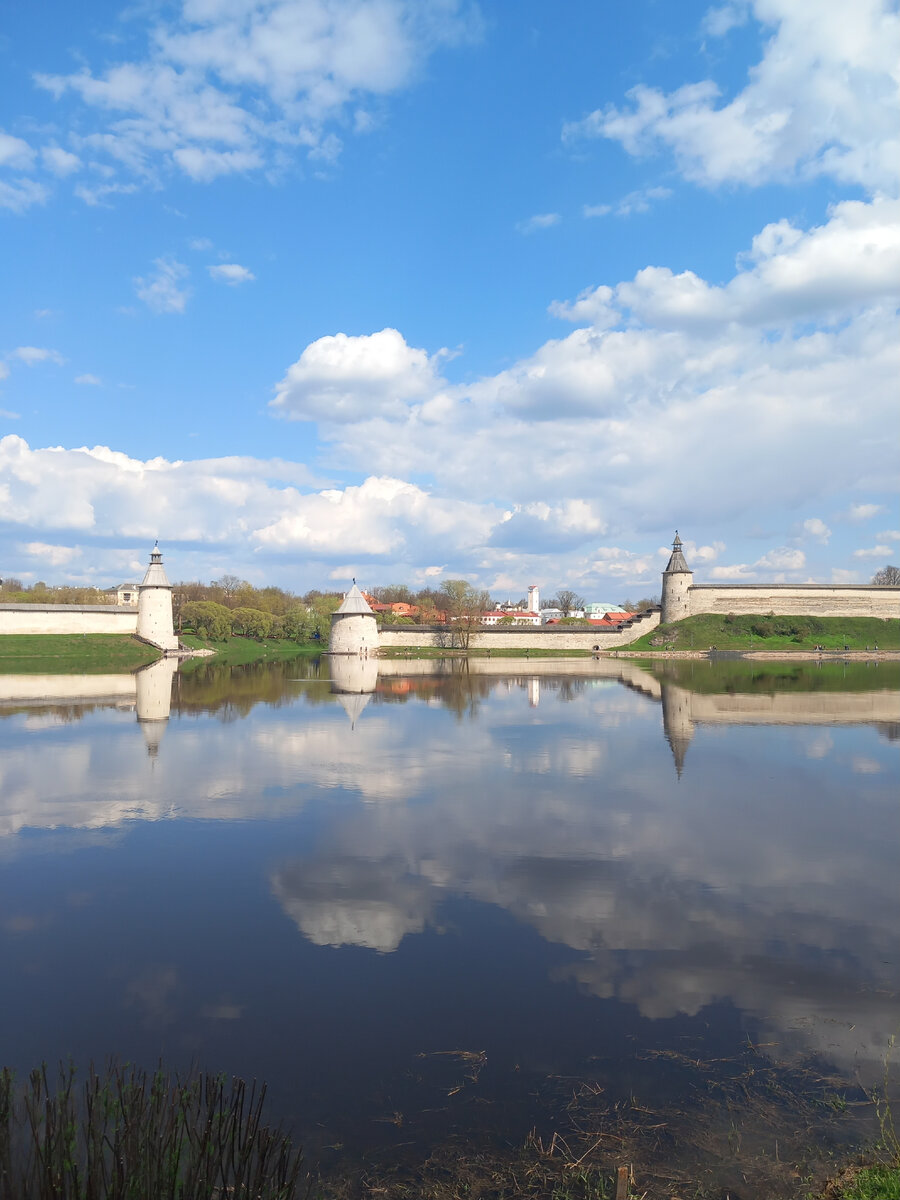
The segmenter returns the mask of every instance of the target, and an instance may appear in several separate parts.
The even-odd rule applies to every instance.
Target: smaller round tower
[[[684,619],[691,615],[689,591],[693,584],[693,574],[687,565],[683,555],[682,542],[676,529],[672,553],[662,577],[661,604],[661,622],[665,624]]]
[[[378,644],[378,629],[375,615],[354,581],[351,588],[346,594],[340,607],[332,614],[329,650],[330,654],[354,654],[367,656],[377,652]]]
[[[150,563],[138,591],[137,636],[165,651],[178,649],[178,639],[174,631],[172,596],[172,588],[167,578],[162,562],[162,554],[156,542],[150,556]]]

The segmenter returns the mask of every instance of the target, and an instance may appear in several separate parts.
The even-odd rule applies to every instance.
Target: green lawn
[[[272,639],[259,641],[255,639],[235,636],[221,642],[210,641],[188,633],[181,633],[178,638],[187,647],[193,649],[212,649],[216,655],[215,662],[220,664],[237,665],[263,660],[277,660],[293,658],[304,655],[320,655],[327,649],[327,645],[319,642],[298,643],[284,639]]]
[[[128,672],[155,661],[160,657],[160,651],[128,635],[0,635],[0,674],[56,674],[73,673],[98,674]]]
[[[713,645],[719,650],[762,651],[812,651],[817,644],[830,651],[873,649],[876,644],[882,650],[900,650],[900,619],[777,616],[700,614],[678,622],[659,626],[628,646],[628,650],[639,649],[658,650],[668,646],[678,650],[707,650]]]

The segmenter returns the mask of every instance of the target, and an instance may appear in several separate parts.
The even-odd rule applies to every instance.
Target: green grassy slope
[[[78,635],[11,635],[0,636],[0,673],[45,674],[75,673],[98,674],[128,672],[153,662],[160,657],[160,651],[127,635],[101,634]]]
[[[699,614],[679,622],[662,625],[629,645],[628,649],[660,649],[667,645],[678,650],[707,650],[714,645],[718,650],[763,651],[812,651],[817,644],[830,651],[874,649],[900,650],[900,620],[856,617],[846,618],[831,617],[730,615],[720,614]]]

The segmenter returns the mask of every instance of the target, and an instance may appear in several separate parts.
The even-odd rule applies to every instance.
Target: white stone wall
[[[137,608],[131,607],[122,609],[110,606],[16,605],[0,605],[0,634],[29,634],[36,635],[59,634],[117,634],[134,635],[137,630]]]
[[[335,613],[332,617],[331,633],[328,650],[333,654],[356,654],[368,652],[374,653],[378,646],[378,629],[375,617],[370,613],[351,613],[343,614]]]
[[[138,636],[164,650],[173,650],[178,648],[178,639],[174,632],[173,623],[172,592],[170,587],[141,586],[139,594],[136,630]]]
[[[691,615],[713,613],[800,615],[838,617],[844,616],[890,618],[900,618],[900,588],[823,584],[819,585],[745,585],[735,586],[695,585],[687,592]]]
[[[610,649],[629,644],[653,629],[659,624],[659,612],[653,612],[622,632],[609,632],[594,628],[586,630],[574,628],[496,627],[480,630],[471,636],[470,647],[474,649],[516,649],[524,652],[529,649],[579,650]],[[384,648],[410,648],[439,646],[447,642],[447,635],[426,627],[407,626],[402,628],[383,628],[379,634],[378,645]]]

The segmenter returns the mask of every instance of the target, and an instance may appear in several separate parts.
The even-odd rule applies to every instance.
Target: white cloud
[[[730,565],[723,565],[711,568],[708,574],[711,581],[734,581],[751,580],[756,578],[756,573],[748,564],[734,564]]]
[[[295,152],[332,163],[341,145],[330,124],[350,125],[363,100],[384,98],[413,84],[429,55],[439,46],[453,46],[479,35],[478,17],[457,0],[385,0],[363,5],[351,0],[242,0],[232,3],[183,0],[178,15],[167,21],[155,12],[146,55],[95,73],[86,66],[69,75],[38,74],[35,81],[57,98],[73,93],[98,117],[95,130],[82,138],[84,148],[119,170],[151,181],[160,172],[174,168],[203,183],[225,174],[259,170]],[[356,129],[365,130],[373,122],[357,118]]]
[[[884,505],[872,503],[860,503],[851,505],[848,516],[851,521],[860,522],[867,520],[881,512],[884,511]]]
[[[88,373],[76,376],[74,381],[76,384],[83,385],[102,386],[102,380],[94,374]]]
[[[8,134],[0,130],[0,166],[26,171],[32,169],[35,161],[35,153],[31,146],[23,139]]]
[[[878,532],[877,536],[881,539],[889,541],[900,541],[900,530],[886,530]]]
[[[806,563],[806,558],[803,550],[787,547],[778,547],[766,553],[753,565],[757,568],[762,568],[768,570],[785,570],[794,571],[802,569]]]
[[[155,272],[152,276],[135,278],[134,283],[137,295],[154,313],[184,313],[191,290],[183,285],[190,273],[186,266],[171,258],[163,257],[154,260]]]
[[[398,330],[387,328],[371,335],[349,336],[342,333],[320,338],[308,346],[279,383],[271,406],[278,414],[292,419],[346,422],[382,415],[399,416],[407,411],[411,403],[424,401],[434,394],[440,383],[436,370],[438,355],[429,357],[426,351],[408,346]]]
[[[255,280],[255,275],[248,269],[236,263],[226,263],[209,266],[207,269],[210,275],[214,280],[233,286],[246,282]]]
[[[819,518],[809,518],[803,522],[803,531],[810,537],[822,544],[827,544],[831,535],[831,531],[824,521]]]
[[[209,238],[201,237],[199,238],[194,238],[189,241],[189,248],[198,252],[205,252],[210,251],[214,248],[214,244]]]
[[[41,151],[41,156],[44,163],[53,174],[62,177],[68,176],[81,168],[81,161],[78,156],[57,146],[44,146]]]
[[[560,214],[551,212],[551,213],[536,214],[516,224],[516,229],[519,233],[527,235],[542,230],[552,227],[560,222],[561,218]]]
[[[630,155],[648,155],[664,147],[672,151],[684,176],[709,187],[730,182],[756,183],[822,175],[875,190],[896,187],[900,148],[896,121],[900,16],[886,0],[866,0],[851,9],[839,0],[823,0],[815,4],[786,0],[752,0],[751,11],[762,28],[770,32],[761,61],[750,69],[747,85],[727,103],[720,102],[720,88],[711,79],[689,84],[668,93],[641,84],[630,91],[630,108],[608,106],[564,127],[566,139],[602,137],[619,141]],[[740,20],[740,9],[730,4],[713,16],[710,33],[722,33]]]
[[[45,362],[51,362],[57,365],[63,365],[65,360],[59,352],[49,348],[29,346],[23,346],[14,349],[9,357],[13,357],[29,366],[33,366]]]
[[[672,190],[666,187],[658,186],[651,186],[628,193],[615,204],[585,205],[583,209],[583,215],[587,218],[600,217],[611,214],[619,216],[626,216],[636,213],[644,213],[650,211],[653,201],[665,199],[672,195]]]
[[[23,212],[34,204],[44,204],[49,194],[47,188],[32,179],[18,179],[11,182],[0,180],[0,207],[6,208],[14,212]]]
[[[22,549],[28,556],[36,558],[50,566],[56,567],[65,565],[80,554],[80,547],[74,547],[50,544],[34,541],[25,544]]]
[[[553,303],[551,312],[562,319],[613,322],[613,313],[629,313],[632,321],[663,328],[719,331],[725,324],[774,325],[817,317],[836,320],[855,307],[900,297],[900,201],[878,198],[872,202],[847,201],[834,206],[826,223],[805,233],[784,221],[769,225],[754,238],[749,253],[739,256],[737,273],[723,286],[711,285],[690,270],[676,274],[666,267],[649,266],[615,288],[586,289],[574,303]]]
[[[857,558],[882,558],[890,556],[893,552],[891,546],[884,544],[879,544],[869,548],[861,548],[853,551],[853,556]]]

